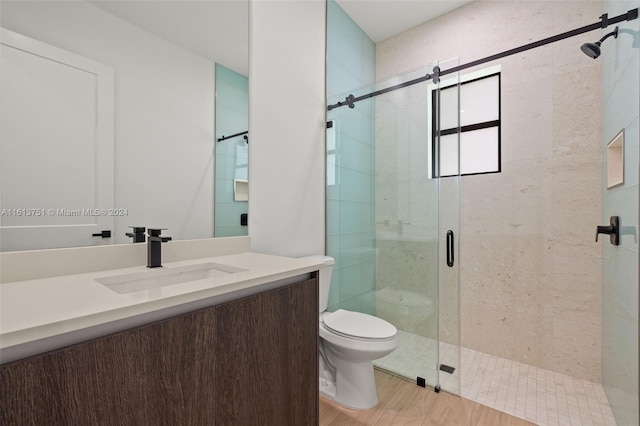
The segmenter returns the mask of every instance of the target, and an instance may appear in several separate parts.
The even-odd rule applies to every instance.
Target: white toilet
[[[325,267],[319,270],[319,371],[320,393],[346,407],[354,409],[367,409],[376,405],[378,401],[372,361],[391,353],[398,345],[396,328],[385,320],[366,314],[339,309],[333,313],[326,312],[334,262],[334,258],[323,256],[314,258],[325,263]]]

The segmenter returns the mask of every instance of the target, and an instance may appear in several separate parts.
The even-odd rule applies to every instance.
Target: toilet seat
[[[326,328],[335,333],[346,337],[369,340],[387,340],[395,337],[398,331],[393,325],[382,319],[371,315],[339,309],[338,310],[323,317],[323,322]]]

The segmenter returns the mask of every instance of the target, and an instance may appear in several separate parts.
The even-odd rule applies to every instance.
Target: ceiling
[[[335,0],[338,4],[356,23],[375,43],[383,41],[423,23],[429,21],[471,2],[473,0]]]
[[[193,1],[186,0],[150,1],[129,0],[131,1],[95,0],[90,2],[96,6],[149,32],[202,56],[210,59],[244,75],[248,75],[249,13],[249,5],[247,0],[215,0]],[[376,43],[387,39],[471,2],[473,0],[335,0],[342,8],[363,30]]]
[[[101,0],[103,1],[91,1],[92,4],[149,32],[244,75],[248,75],[249,12],[247,0],[216,0],[194,1],[184,0],[162,1],[158,0],[144,1],[135,0],[125,1]]]

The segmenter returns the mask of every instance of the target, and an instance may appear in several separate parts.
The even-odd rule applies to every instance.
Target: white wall
[[[249,231],[253,251],[278,255],[299,256],[325,253],[325,60],[326,6],[324,0],[294,1],[255,1],[250,4],[250,117],[251,141],[249,153]]]
[[[176,239],[213,237],[213,212],[214,66],[213,62],[154,36],[86,2],[1,2],[3,27],[83,56],[112,67],[115,73],[115,207],[129,209],[129,216],[116,219],[115,242],[123,243],[131,240],[123,235],[129,225],[168,227],[166,234]]]

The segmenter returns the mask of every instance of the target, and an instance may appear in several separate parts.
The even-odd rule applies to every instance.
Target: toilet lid
[[[396,335],[397,329],[390,323],[382,319],[371,315],[355,312],[340,309],[324,317],[323,322],[330,329],[338,333],[355,337],[371,339],[383,339],[392,337]]]

